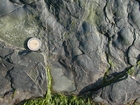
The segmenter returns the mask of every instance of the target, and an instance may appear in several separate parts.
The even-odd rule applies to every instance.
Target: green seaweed
[[[140,61],[138,61],[137,64],[137,66],[140,66]]]

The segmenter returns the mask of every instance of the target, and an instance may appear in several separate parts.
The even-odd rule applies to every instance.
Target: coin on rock
[[[28,48],[33,51],[36,51],[40,49],[41,45],[41,41],[37,38],[30,38],[27,43]]]

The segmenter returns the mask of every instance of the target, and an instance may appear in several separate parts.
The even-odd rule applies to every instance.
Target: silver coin
[[[28,48],[33,51],[36,51],[40,49],[41,45],[41,41],[37,38],[32,37],[34,38],[30,38],[27,43]]]

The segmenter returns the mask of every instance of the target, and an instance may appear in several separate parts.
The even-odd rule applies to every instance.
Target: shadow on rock
[[[105,75],[104,77],[98,79],[96,82],[85,87],[80,91],[79,95],[90,91],[97,91],[104,87],[105,87],[113,83],[115,83],[123,80],[127,78],[128,75],[127,72],[131,67],[128,68],[121,72],[117,73],[116,72],[109,75]]]

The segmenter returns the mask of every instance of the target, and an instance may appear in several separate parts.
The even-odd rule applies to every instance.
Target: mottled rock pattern
[[[52,87],[52,91],[59,93],[78,94],[84,94],[87,92],[91,92],[95,101],[108,103],[109,104],[123,104],[136,99],[140,97],[139,92],[139,73],[140,47],[140,36],[139,32],[140,28],[139,22],[140,15],[139,4],[139,0],[1,0],[0,9],[0,38],[6,42],[11,44],[17,47],[24,48],[26,40],[30,37],[37,37],[43,42],[40,50],[46,58],[47,65],[49,66],[53,80]],[[37,58],[23,52],[24,58],[11,49],[1,48],[0,51],[0,56],[6,67],[1,64],[1,69],[3,73],[0,74],[0,80],[5,81],[2,88],[6,87],[8,91],[12,88],[21,89],[24,83],[31,82],[23,88],[28,92],[31,92],[31,88],[36,90],[33,96],[40,95],[45,92],[46,87],[42,89],[36,86],[39,82],[43,88],[44,86],[41,79],[45,81],[45,77],[41,73],[45,70],[42,63],[37,63],[36,66],[34,62],[40,62],[43,60],[36,61],[42,57]],[[28,73],[36,80],[35,82],[30,78],[26,74],[26,70],[32,71],[31,67],[38,66],[37,74]],[[17,79],[21,77],[16,74],[24,74],[23,81],[18,81]],[[13,85],[9,86],[11,83],[11,78],[15,78],[14,77],[18,78],[12,80]],[[6,74],[8,79],[4,78]],[[5,57],[10,60],[8,62]],[[37,79],[36,75],[40,75]],[[0,93],[2,95],[5,93]]]

